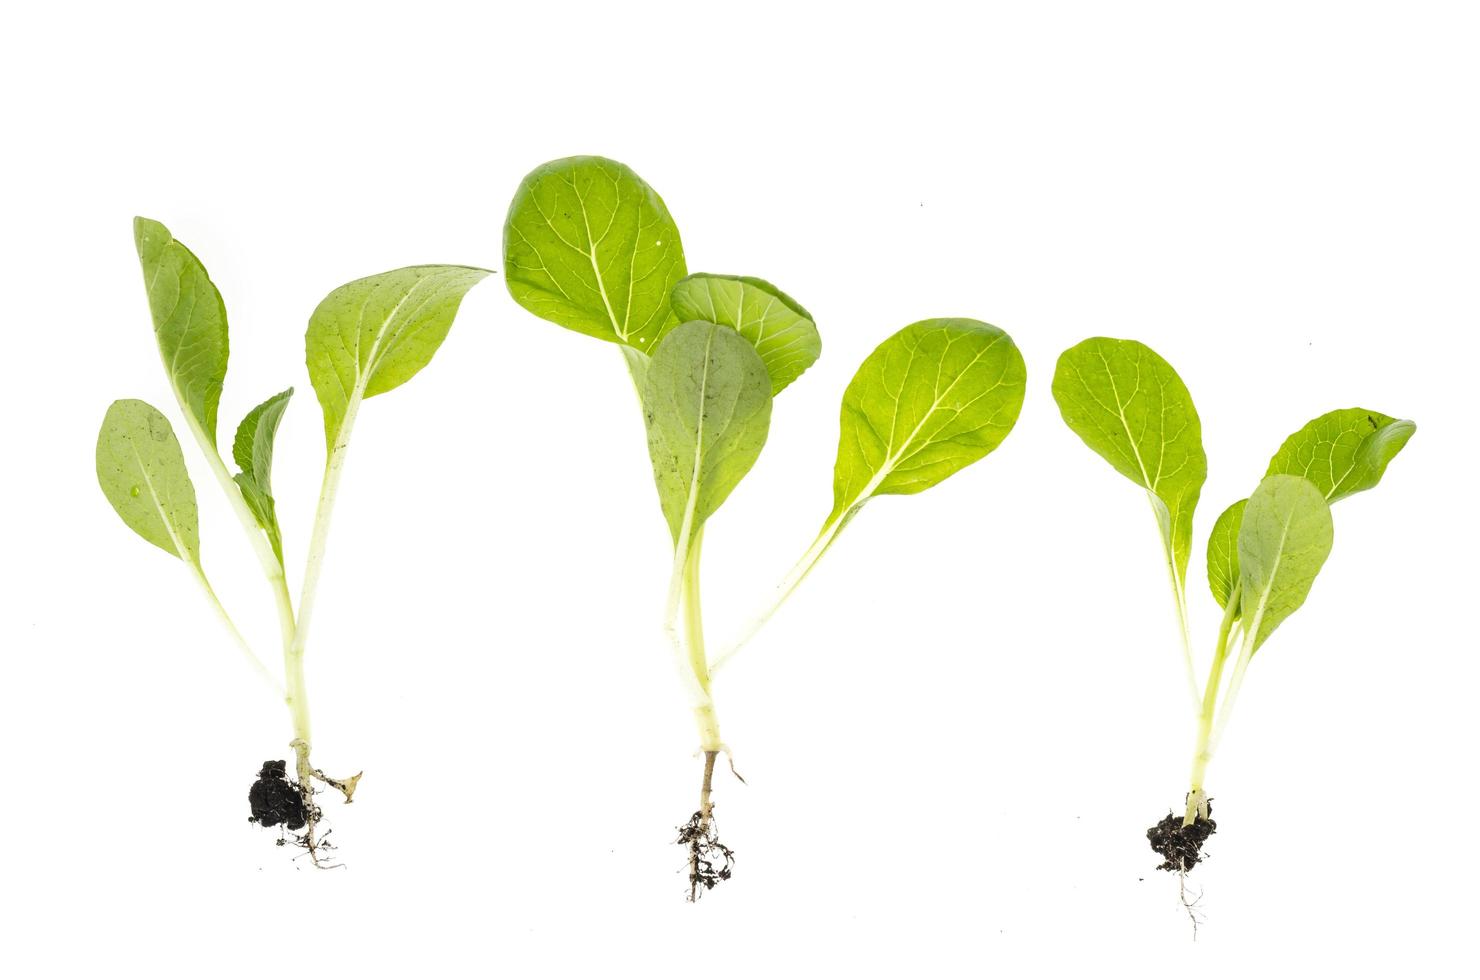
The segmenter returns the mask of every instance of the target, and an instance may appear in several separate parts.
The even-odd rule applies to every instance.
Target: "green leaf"
[[[651,359],[649,355],[632,347],[625,345],[620,345],[621,349],[631,377],[640,399],[644,388],[647,370]]]
[[[99,434],[96,450],[96,471],[102,491],[122,520],[145,540],[193,565],[199,566],[198,518],[195,493],[186,468],[180,446],[166,417],[144,401],[129,399],[115,401],[107,410]]]
[[[1092,449],[1122,474],[1150,492],[1179,594],[1185,594],[1185,576],[1191,548],[1193,514],[1206,476],[1206,457],[1202,446],[1200,421],[1190,394],[1170,364],[1140,342],[1097,337],[1083,341],[1060,355],[1051,389],[1067,425]]]
[[[510,206],[504,229],[504,259],[507,287],[515,300],[535,315],[570,329],[651,353],[660,339],[679,322],[670,309],[670,293],[686,272],[679,232],[660,196],[631,169],[616,161],[594,156],[578,156],[548,162],[531,172],[521,183]]]
[[[1220,514],[1209,537],[1207,549],[1207,570],[1210,589],[1220,607],[1226,607],[1235,585],[1240,579],[1238,552],[1238,541],[1245,509],[1248,502],[1247,497],[1231,505]]]
[[[756,278],[697,273],[680,281],[672,291],[672,308],[679,321],[700,320],[732,327],[756,347],[770,374],[773,397],[789,385],[817,360],[821,352],[821,339],[813,319],[799,303],[768,282]]]
[[[289,388],[258,405],[247,414],[237,429],[233,445],[233,458],[241,471],[234,478],[249,509],[267,535],[280,566],[283,562],[281,537],[271,487],[271,469],[275,435],[293,389]]]
[[[201,262],[160,223],[137,216],[134,221],[134,232],[159,349],[172,385],[183,408],[206,435],[213,447],[216,443],[218,405],[226,373],[229,353],[227,317],[223,301]]]
[[[1238,541],[1238,553],[1242,585],[1242,607],[1253,652],[1259,648],[1275,628],[1302,605],[1332,546],[1333,530],[1329,506],[1320,488],[1299,476],[1279,474],[1266,477],[1247,502]]]
[[[730,327],[694,320],[672,330],[656,348],[647,369],[643,398],[650,454],[660,501],[677,549],[684,550],[695,533],[721,505],[756,461],[767,437],[772,404],[770,378],[755,348]]]
[[[486,270],[460,266],[430,265],[404,268],[354,281],[331,292],[312,313],[306,336],[308,372],[324,414],[326,439],[331,454],[339,443],[341,430],[352,420],[361,400],[396,388],[428,364],[449,331],[460,303],[468,291],[490,273]]]
[[[1415,424],[1361,408],[1336,410],[1318,417],[1287,438],[1272,459],[1266,476],[1281,474],[1304,477],[1317,487],[1330,503],[1377,485],[1389,464],[1416,430]],[[1238,577],[1237,549],[1229,544],[1237,543],[1243,511],[1238,503],[1221,515],[1210,539],[1208,553],[1210,587],[1221,605],[1226,603],[1227,589]]]
[[[874,495],[920,493],[994,450],[1013,428],[1024,398],[1026,375],[1023,359],[1008,334],[993,325],[965,318],[927,319],[907,326],[884,341],[863,362],[843,394],[839,445],[834,474],[834,508],[829,522],[852,511]]]
[[[1416,430],[1415,424],[1361,408],[1352,408],[1329,412],[1313,420],[1286,439],[1271,461],[1267,475],[1286,474],[1301,476],[1315,484],[1330,502],[1376,487],[1388,464],[1406,444]]]

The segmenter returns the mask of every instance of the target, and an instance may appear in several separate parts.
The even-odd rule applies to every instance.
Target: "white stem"
[[[856,510],[856,506],[827,522],[812,544],[773,591],[770,603],[762,612],[751,618],[736,639],[726,647],[723,653],[710,662],[709,671],[711,675],[717,672],[762,629],[805,579],[828,549]]]
[[[1185,588],[1185,583],[1178,571],[1170,528],[1162,535],[1169,576],[1174,597],[1182,646],[1184,670],[1194,717],[1200,716],[1202,701],[1195,669]],[[1148,496],[1158,523],[1158,530],[1162,530],[1161,515],[1164,505],[1148,490]]]
[[[695,535],[683,572],[681,603],[683,608],[683,645],[686,656],[687,671],[704,697],[694,705],[695,720],[701,737],[701,750],[712,756],[724,748],[720,735],[719,724],[710,689],[710,678],[705,650],[701,605],[700,573],[703,527]]]
[[[1224,610],[1205,692],[1202,699],[1197,729],[1197,736],[1190,776],[1190,787],[1183,826],[1191,826],[1199,815],[1206,820],[1210,817],[1205,789],[1206,772],[1214,751],[1211,739],[1218,692],[1237,618],[1241,595],[1240,585],[1236,582]]]
[[[239,648],[261,679],[281,698],[286,694],[284,688],[266,667],[262,660],[255,654],[214,591],[201,567],[187,561],[193,575],[211,605]]]
[[[1218,710],[1217,721],[1210,741],[1210,751],[1215,753],[1229,721],[1248,666],[1254,653],[1253,630],[1249,629],[1243,636],[1239,656],[1234,666],[1227,689]]]
[[[675,657],[675,665],[692,707],[696,710],[712,706],[708,672],[705,668],[702,626],[698,625],[697,586],[698,565],[702,548],[702,526],[691,538],[683,534],[675,552],[664,618],[664,631],[668,635]]]
[[[252,546],[262,570],[272,589],[281,632],[285,643],[292,634],[295,624],[293,608],[288,592],[284,571],[266,535],[248,506],[237,483],[233,479],[215,445],[201,427],[176,388],[177,402],[189,428],[208,465],[236,515]]]
[[[328,452],[322,484],[308,551],[299,602],[296,626],[284,651],[285,676],[287,685],[286,700],[293,719],[295,741],[302,744],[299,750],[300,769],[306,770],[311,743],[310,722],[303,660],[325,554],[332,515],[350,438],[361,398],[357,390],[348,401],[346,411],[332,447]]]
[[[326,550],[332,516],[349,442],[360,401],[359,397],[351,397],[333,447],[328,454],[312,531],[298,607],[297,623],[290,649],[292,655],[301,657],[305,649]]]
[[[180,391],[172,384],[177,403],[196,442],[222,491],[228,500],[251,544],[274,597],[284,658],[286,687],[275,680],[249,646],[216,597],[200,568],[195,568],[200,582],[240,646],[248,655],[257,669],[269,682],[278,695],[288,702],[290,710],[294,710],[292,686],[293,673],[289,653],[298,627],[282,564],[275,553],[265,531],[261,528],[247,504],[239,486],[231,476],[213,440],[207,435],[186,403]]]

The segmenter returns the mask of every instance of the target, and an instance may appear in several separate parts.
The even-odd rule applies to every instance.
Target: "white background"
[[[7,15],[4,46],[5,455],[3,601],[3,963],[9,976],[248,976],[279,958],[309,976],[959,976],[1112,972],[1211,977],[1315,967],[1430,974],[1469,961],[1474,917],[1475,520],[1476,26],[1463,5],[894,5],[831,10],[791,4],[481,4],[31,5]],[[365,406],[348,463],[308,660],[319,764],[366,773],[354,806],[329,806],[346,870],[317,873],[246,821],[245,791],[260,760],[285,757],[289,718],[242,664],[181,567],[125,530],[96,489],[92,448],[103,409],[116,397],[148,398],[180,424],[157,360],[129,232],[134,213],[162,219],[205,260],[231,311],[232,361],[221,412],[223,443],[242,412],[287,383],[299,387],[280,434],[275,480],[291,567],[300,568],[322,461],[322,427],[301,359],[306,314],[339,283],[404,264],[450,262],[500,267],[500,224],[517,181],[539,162],[593,152],[627,161],[663,194],[682,230],[689,268],[769,277],[810,308],[824,333],[824,358],[778,401],[768,449],[708,533],[705,604],[716,643],[752,613],[828,512],[839,395],[862,357],[897,327],[927,316],[977,316],[1010,330],[1028,360],[1030,389],[1019,426],[998,452],[924,495],[870,504],[782,614],[716,683],[723,728],[749,786],[718,779],[718,819],[739,860],[736,879],[690,907],[672,831],[696,805],[695,734],[658,627],[670,557],[632,392],[616,350],[533,318],[492,278],[471,295],[437,360],[410,385]],[[1222,506],[1249,491],[1282,438],[1319,412],[1355,404],[1418,421],[1419,431],[1378,489],[1337,505],[1335,551],[1305,607],[1261,651],[1210,779],[1221,829],[1190,884],[1203,892],[1198,940],[1142,832],[1181,800],[1192,739],[1159,546],[1144,497],[1067,432],[1047,391],[1057,352],[1093,333],[1141,338],[1175,364],[1198,401],[1210,462],[1190,586],[1202,664],[1217,623],[1202,579],[1201,538]],[[207,569],[257,646],[274,658],[271,607],[244,539],[191,445]]]

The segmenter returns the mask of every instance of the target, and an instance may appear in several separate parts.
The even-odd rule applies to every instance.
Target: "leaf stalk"
[[[1197,738],[1191,767],[1190,786],[1183,826],[1191,826],[1198,818],[1209,819],[1208,799],[1205,790],[1206,771],[1215,748],[1212,738],[1218,694],[1230,646],[1234,625],[1238,618],[1241,594],[1241,583],[1235,583],[1226,605],[1220,626],[1212,664],[1200,705],[1197,729]]]

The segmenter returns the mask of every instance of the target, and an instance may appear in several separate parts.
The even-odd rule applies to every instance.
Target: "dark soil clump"
[[[1147,830],[1147,837],[1153,850],[1165,859],[1158,869],[1167,871],[1180,872],[1190,871],[1202,860],[1201,849],[1206,840],[1216,831],[1216,821],[1198,816],[1193,825],[1183,826],[1184,817],[1169,813],[1163,820]]]
[[[708,815],[703,811],[696,811],[687,823],[679,828],[678,844],[687,846],[689,853],[689,867],[690,901],[696,901],[704,892],[731,878],[735,852],[719,841],[711,807]]]
[[[251,808],[250,822],[258,823],[264,827],[285,826],[288,830],[297,831],[307,825],[309,816],[300,786],[286,778],[286,761],[265,761],[262,766],[257,779],[251,786],[248,797]]]

